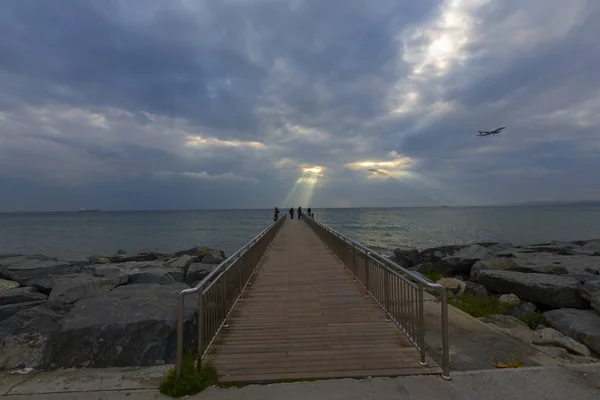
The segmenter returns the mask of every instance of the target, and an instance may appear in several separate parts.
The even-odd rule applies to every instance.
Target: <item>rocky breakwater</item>
[[[402,266],[444,285],[449,289],[455,304],[475,298],[482,298],[501,305],[502,315],[491,315],[482,319],[486,322],[493,323],[519,338],[538,346],[548,346],[556,353],[557,347],[571,355],[599,357],[600,353],[600,239],[594,240],[563,242],[556,241],[542,244],[515,246],[509,243],[481,243],[469,245],[444,246],[420,251],[414,248],[397,248],[391,258]]]
[[[197,247],[174,254],[143,253],[129,256],[123,250],[112,256],[93,256],[85,260],[65,260],[39,255],[12,255],[0,256],[0,370],[29,367],[36,369],[66,367],[148,366],[174,362],[176,353],[176,298],[179,292],[198,283],[226,258],[224,252],[208,248]],[[186,349],[192,349],[196,346],[197,302],[187,300],[184,315],[185,331],[184,340]]]

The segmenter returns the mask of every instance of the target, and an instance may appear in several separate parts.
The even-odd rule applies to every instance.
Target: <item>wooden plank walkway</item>
[[[233,310],[226,328],[221,332],[207,358],[213,362],[224,382],[274,382],[287,379],[332,378],[380,376],[395,376],[419,374],[438,374],[442,371],[431,358],[427,357],[428,367],[419,366],[419,353],[394,324],[385,321],[385,314],[372,299],[365,297],[364,289],[352,280],[352,276],[304,221],[286,220],[265,255],[242,301]]]

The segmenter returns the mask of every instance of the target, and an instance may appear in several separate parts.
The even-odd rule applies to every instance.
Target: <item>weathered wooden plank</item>
[[[276,353],[271,352],[261,353],[253,353],[253,360],[256,362],[260,360],[268,360],[276,358],[284,358],[291,361],[298,360],[332,360],[330,359],[341,360],[354,359],[358,357],[368,359],[372,357],[381,358],[388,358],[392,359],[410,357],[415,357],[415,352],[413,348],[406,347],[398,350],[392,355],[385,349],[373,349],[366,351],[363,349],[336,350],[318,351],[314,350],[300,351],[292,351]],[[217,361],[225,363],[230,362],[238,363],[247,361],[247,355],[238,353],[224,354],[220,353]]]
[[[365,296],[364,288],[352,280],[352,275],[303,221],[292,220],[285,222],[272,243],[243,297],[229,317],[228,326],[221,331],[208,358],[214,362],[224,382],[271,382],[283,379],[332,378],[378,376],[395,376],[417,374],[439,374],[441,370],[432,359],[426,357],[429,367],[419,367],[420,354],[394,324],[386,321],[386,315],[373,300]]]

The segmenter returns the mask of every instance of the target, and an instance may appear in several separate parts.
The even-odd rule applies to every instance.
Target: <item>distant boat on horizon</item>
[[[100,212],[100,210],[98,209],[87,209],[81,208],[77,211],[80,212]]]

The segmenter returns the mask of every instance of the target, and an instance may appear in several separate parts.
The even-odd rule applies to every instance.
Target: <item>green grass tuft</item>
[[[465,294],[449,299],[450,304],[477,318],[484,317],[488,317],[494,314],[500,314],[504,315],[508,313],[512,306],[510,305],[499,302],[497,298],[491,297],[483,298],[485,297],[478,297],[474,295],[465,293]]]
[[[421,274],[426,277],[434,283],[441,279],[445,277],[443,273],[437,270],[430,270],[422,272],[424,273]]]
[[[192,395],[198,393],[211,386],[218,384],[218,374],[214,366],[208,361],[203,364],[199,370],[196,366],[196,360],[197,358],[195,354],[191,354],[183,360],[181,377],[177,379],[175,369],[170,370],[164,381],[160,384],[160,392],[165,395],[176,398],[188,395]]]
[[[529,326],[530,329],[534,330],[536,329],[538,325],[546,325],[547,323],[545,316],[543,314],[532,312],[528,312],[522,317],[522,321]]]

